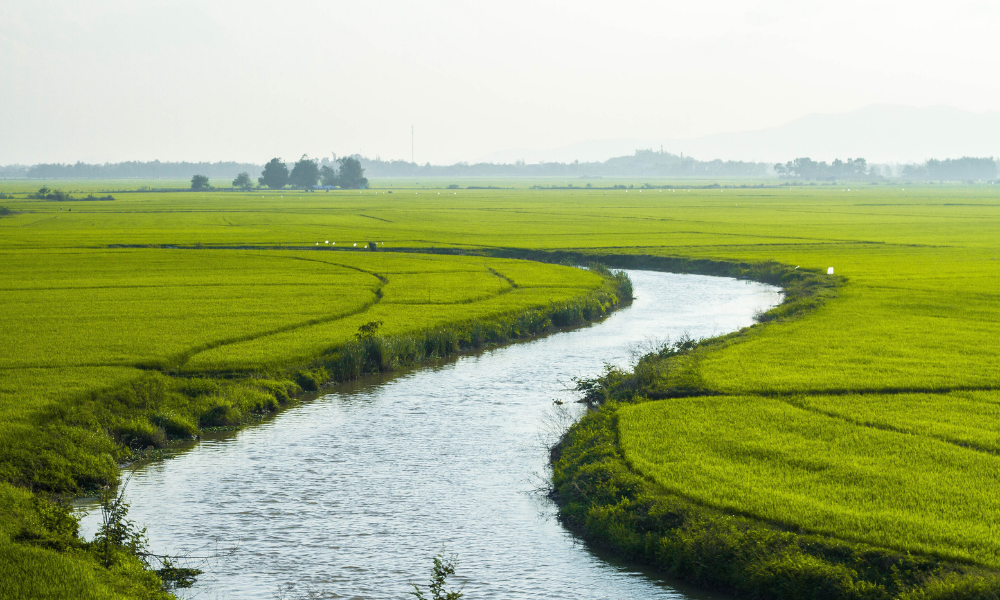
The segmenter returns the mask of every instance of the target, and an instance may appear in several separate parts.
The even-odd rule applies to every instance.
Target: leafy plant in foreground
[[[163,567],[155,570],[166,588],[187,588],[192,586],[196,577],[203,572],[198,569],[180,567],[174,564],[168,556],[152,554],[148,549],[148,540],[145,527],[141,528],[133,521],[128,518],[129,503],[125,501],[125,492],[132,475],[129,475],[116,491],[107,488],[101,495],[101,509],[102,523],[92,543],[103,566],[110,569],[129,556],[137,558],[149,569],[151,559],[158,559]]]
[[[359,326],[357,333],[355,333],[355,338],[358,340],[362,340],[369,339],[375,336],[378,330],[383,323],[383,321],[379,320],[377,321],[372,321]]]
[[[129,503],[125,501],[125,491],[130,477],[115,491],[109,488],[103,491],[100,498],[102,523],[94,539],[93,543],[104,566],[108,568],[115,564],[122,553],[143,557],[147,554],[148,541],[145,528],[140,529],[137,524],[128,519]]]
[[[445,560],[442,554],[439,554],[433,558],[434,565],[432,571],[432,575],[428,590],[432,596],[426,596],[419,586],[413,583],[409,584],[415,589],[410,594],[419,600],[458,600],[462,598],[463,594],[461,590],[446,590],[445,588],[447,577],[455,574],[457,563],[457,556],[454,555]]]

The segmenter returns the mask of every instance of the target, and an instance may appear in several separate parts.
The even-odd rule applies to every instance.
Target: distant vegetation
[[[188,179],[194,173],[202,173],[209,177],[227,179],[241,171],[260,171],[260,166],[248,163],[228,162],[162,162],[157,160],[148,162],[132,161],[116,163],[92,164],[78,162],[74,164],[49,163],[26,166],[0,167],[0,176],[8,178],[55,179],[156,179],[160,178],[179,179]]]
[[[785,177],[809,180],[879,180],[887,175],[882,168],[875,166],[870,167],[864,158],[842,160],[838,159],[829,164],[815,161],[805,157],[774,166],[774,172],[780,177]],[[929,160],[920,165],[903,165],[900,176],[905,179],[961,181],[992,181],[996,179],[998,167],[994,158],[978,158],[964,157],[959,159],[937,160]]]
[[[845,161],[836,158],[831,165],[824,162],[817,162],[807,158],[798,158],[785,164],[776,164],[773,169],[777,175],[803,179],[840,179],[855,180],[867,178],[871,176],[866,160],[862,158],[853,159],[849,158]]]
[[[712,160],[705,161],[661,151],[638,150],[632,155],[611,158],[602,162],[587,162],[527,164],[521,161],[510,164],[479,163],[473,164],[462,162],[447,166],[414,163],[401,160],[370,159],[358,155],[336,158],[309,159],[305,155],[289,169],[280,159],[273,159],[265,165],[228,162],[210,163],[130,162],[99,165],[80,163],[0,166],[0,178],[65,179],[186,179],[196,172],[211,178],[226,180],[245,174],[252,181],[251,173],[260,173],[258,183],[263,187],[278,189],[287,186],[303,189],[317,185],[355,189],[366,187],[365,171],[371,177],[546,177],[599,178],[644,177],[673,178],[765,178],[774,176],[805,180],[864,180],[900,177],[917,180],[990,181],[997,179],[997,164],[993,158],[932,159],[918,165],[874,165],[862,158],[837,159],[830,163],[803,157],[777,164],[758,162]],[[233,187],[249,190],[245,179],[238,184],[234,180]]]
[[[511,164],[479,163],[475,164],[459,163],[449,166],[420,165],[405,161],[387,161],[359,158],[372,177],[439,177],[446,176],[469,177],[615,177],[638,176],[681,177],[764,177],[769,175],[770,165],[765,163],[714,160],[710,161],[699,161],[692,158],[661,151],[637,150],[634,155],[612,158],[602,162],[586,162],[526,164],[521,161]]]
[[[70,194],[61,190],[53,190],[44,186],[36,192],[27,195],[27,199],[49,200],[56,201],[108,201],[116,199],[111,195],[97,197],[91,194],[83,198],[75,198]]]
[[[993,158],[978,158],[964,157],[959,159],[937,160],[928,160],[922,165],[905,165],[901,174],[904,178],[953,181],[978,180],[996,180],[998,170],[997,163]]]

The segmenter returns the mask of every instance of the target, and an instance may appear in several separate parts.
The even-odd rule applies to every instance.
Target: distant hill
[[[753,131],[723,133],[688,139],[624,139],[588,141],[549,150],[510,150],[493,153],[479,158],[484,162],[512,162],[520,158],[528,162],[570,162],[574,160],[594,162],[631,153],[637,149],[662,149],[672,153],[729,160],[781,162],[793,157],[809,157],[815,160],[831,161],[837,158],[865,157],[871,163],[919,163],[931,158],[958,158],[964,156],[1000,156],[1000,112],[977,113],[941,106],[921,108],[893,105],[872,105],[852,112],[833,114],[814,114],[796,119],[784,125]]]
[[[773,164],[719,160],[701,161],[661,151],[636,150],[625,156],[612,157],[605,161],[585,162],[547,162],[530,164],[524,162],[502,163],[458,163],[450,166],[424,165],[402,161],[385,161],[358,157],[368,176],[373,178],[386,177],[559,177],[580,178],[649,177],[653,178],[674,177],[727,177],[752,178],[765,177],[772,173]]]

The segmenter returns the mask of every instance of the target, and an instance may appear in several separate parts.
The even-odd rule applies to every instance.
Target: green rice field
[[[53,189],[114,192],[114,201],[58,202],[24,198],[39,182],[0,182],[10,216],[0,217],[0,336],[7,351],[0,358],[0,446],[11,454],[41,429],[72,421],[82,399],[161,375],[209,382],[219,373],[255,373],[263,382],[254,390],[273,390],[283,373],[354,339],[360,325],[382,320],[381,333],[400,336],[549,306],[597,292],[603,279],[580,269],[500,258],[499,252],[556,251],[601,255],[610,265],[666,257],[751,265],[770,261],[823,276],[833,266],[836,294],[807,302],[810,311],[773,320],[685,354],[685,370],[698,387],[684,397],[647,400],[643,389],[615,408],[622,461],[666,495],[806,534],[1000,570],[1000,240],[1000,190],[991,185],[829,185],[694,189],[706,182],[656,182],[644,190],[532,190],[523,182],[477,182],[515,189],[460,189],[375,181],[371,190],[322,192],[128,192],[126,182],[47,182]],[[25,479],[23,461],[6,461],[0,474],[8,482],[51,489],[77,487],[91,473],[111,473],[104,463],[81,467],[84,457],[115,456],[105,442],[66,433],[61,445],[39,442],[52,464]],[[447,249],[468,255],[429,254]],[[379,252],[360,250],[373,241]]]

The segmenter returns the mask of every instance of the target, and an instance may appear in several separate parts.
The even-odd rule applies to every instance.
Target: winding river
[[[726,278],[630,270],[637,300],[629,307],[594,325],[472,355],[396,376],[336,387],[314,400],[298,404],[259,426],[206,438],[179,456],[141,469],[129,484],[130,517],[147,526],[152,550],[172,554],[223,555],[195,562],[207,572],[181,596],[205,598],[406,598],[410,580],[425,585],[435,553],[458,554],[459,566],[453,584],[464,584],[466,598],[541,598],[664,599],[711,597],[675,587],[651,574],[594,555],[557,522],[554,504],[538,491],[546,482],[547,446],[567,420],[580,413],[570,378],[598,374],[606,361],[626,366],[637,351],[668,338],[713,336],[751,325],[754,311],[781,301],[776,287]],[[98,523],[94,512],[81,523],[88,538]]]

